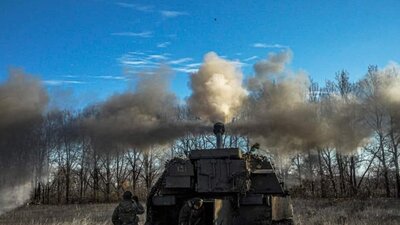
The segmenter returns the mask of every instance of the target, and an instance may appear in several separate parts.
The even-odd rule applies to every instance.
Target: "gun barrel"
[[[224,124],[220,122],[218,122],[214,124],[214,128],[213,131],[216,136],[216,148],[219,149],[223,147],[222,144],[222,135],[224,134],[225,130]]]

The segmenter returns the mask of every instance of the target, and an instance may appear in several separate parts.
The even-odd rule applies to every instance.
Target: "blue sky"
[[[383,67],[390,61],[400,61],[400,1],[268,1],[264,0],[254,1],[241,0],[229,1],[135,1],[121,0],[115,1],[89,0],[83,1],[65,0],[33,1],[1,0],[0,5],[0,82],[4,81],[10,68],[23,68],[26,72],[39,76],[51,92],[64,93],[74,92],[75,98],[83,102],[103,99],[113,93],[122,91],[130,85],[130,81],[125,74],[156,66],[159,63],[167,63],[176,71],[172,83],[172,89],[182,99],[190,93],[187,83],[189,77],[188,73],[196,70],[205,53],[213,51],[222,56],[243,63],[242,69],[246,75],[252,74],[252,65],[258,60],[265,58],[269,52],[280,51],[288,46],[295,54],[290,68],[296,70],[301,69],[307,71],[313,79],[321,83],[328,79],[333,79],[336,71],[346,68],[353,80],[360,78],[366,71],[368,65],[373,64]]]

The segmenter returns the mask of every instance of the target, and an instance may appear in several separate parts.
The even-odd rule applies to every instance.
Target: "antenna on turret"
[[[216,136],[216,147],[217,149],[221,149],[222,147],[222,135],[224,134],[225,130],[224,124],[222,122],[218,122],[214,124],[214,128],[213,131]]]

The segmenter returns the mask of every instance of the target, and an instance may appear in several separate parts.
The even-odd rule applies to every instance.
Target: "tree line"
[[[47,112],[43,119],[25,139],[24,145],[34,149],[34,155],[31,159],[34,173],[32,198],[34,202],[46,204],[110,202],[118,199],[123,191],[130,190],[143,199],[161,173],[166,162],[175,157],[186,157],[190,150],[215,147],[215,140],[210,128],[210,134],[188,134],[167,145],[153,145],[144,149],[113,143],[87,136],[76,128],[76,124],[84,118],[96,116],[96,107],[80,111],[68,110],[55,110]],[[400,141],[400,129],[396,124],[397,112],[383,106],[376,95],[376,90],[379,83],[378,69],[374,66],[370,66],[363,82],[351,82],[347,71],[341,71],[336,74],[335,80],[326,82],[323,86],[314,82],[310,83],[308,99],[318,104],[321,100],[334,96],[344,101],[352,96],[357,96],[367,99],[362,115],[350,114],[373,131],[370,137],[362,146],[351,152],[344,152],[333,146],[324,146],[281,154],[275,151],[261,147],[256,153],[266,155],[274,162],[278,173],[294,197],[400,197],[399,153],[398,148]],[[250,137],[230,134],[229,130],[224,137],[224,147],[239,147],[245,152],[249,151],[254,143]],[[179,106],[177,118],[193,118],[185,106]]]

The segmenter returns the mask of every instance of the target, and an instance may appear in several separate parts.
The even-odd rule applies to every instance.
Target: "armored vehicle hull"
[[[279,221],[291,221],[291,209],[289,204],[281,199],[288,197],[283,188],[270,162],[264,157],[251,154],[243,154],[239,148],[220,148],[216,149],[193,150],[187,159],[176,158],[169,161],[163,173],[151,190],[147,200],[147,208],[146,225],[177,225],[181,207],[190,199],[197,197],[204,199],[204,212],[203,225],[267,225]]]

